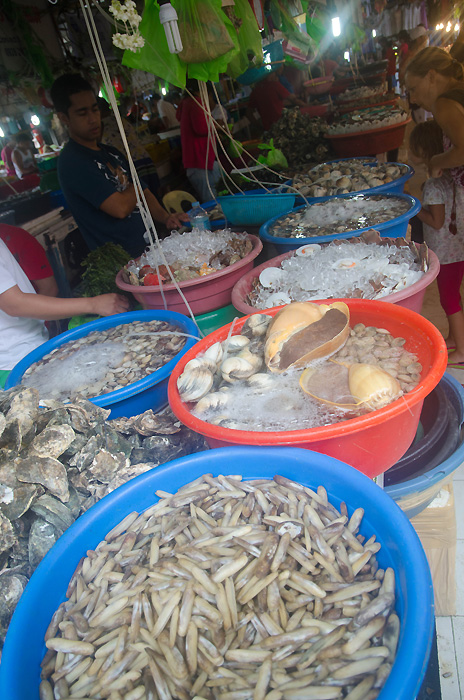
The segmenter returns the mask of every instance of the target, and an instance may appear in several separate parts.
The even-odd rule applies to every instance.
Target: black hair
[[[71,96],[78,93],[86,91],[94,91],[90,83],[79,74],[64,74],[55,80],[50,91],[51,98],[56,111],[67,114],[71,103]]]
[[[25,142],[29,142],[32,140],[30,135],[28,133],[24,132],[21,132],[16,135],[16,142],[18,143]]]

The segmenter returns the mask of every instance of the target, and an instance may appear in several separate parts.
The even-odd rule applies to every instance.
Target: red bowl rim
[[[239,269],[256,258],[263,248],[263,244],[259,237],[252,234],[246,234],[248,238],[252,242],[253,246],[252,250],[245,257],[233,264],[221,270],[202,277],[193,279],[178,283],[178,286],[182,289],[212,281],[226,276],[226,275]],[[160,285],[142,285],[138,286],[125,283],[122,279],[122,269],[116,274],[116,283],[119,289],[136,294],[163,292],[176,291],[177,287],[172,283]]]
[[[422,329],[429,337],[436,351],[436,356],[425,379],[421,379],[417,387],[385,407],[365,415],[330,425],[291,431],[246,431],[220,427],[195,417],[180,398],[177,387],[177,381],[187,362],[218,341],[225,339],[231,325],[224,326],[200,341],[180,359],[171,374],[168,386],[168,398],[170,407],[178,419],[192,430],[209,438],[233,444],[256,444],[277,445],[322,441],[354,434],[400,415],[402,405],[409,409],[425,399],[437,384],[445,372],[448,358],[446,344],[441,334],[433,324],[418,313],[388,302],[360,299],[331,299],[313,301],[319,304],[332,304],[336,301],[341,301],[347,304],[349,308],[370,306],[372,310],[382,311],[384,317],[393,318],[415,328]],[[273,316],[286,305],[256,312]],[[252,314],[233,321],[238,331]]]
[[[330,140],[345,139],[360,136],[364,136],[372,134],[380,134],[380,132],[386,132],[391,131],[400,127],[404,127],[413,120],[409,116],[406,120],[394,124],[365,131],[360,131],[343,134],[329,135],[331,134],[325,134],[324,137]]]

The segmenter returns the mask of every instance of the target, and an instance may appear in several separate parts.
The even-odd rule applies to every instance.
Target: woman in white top
[[[18,179],[22,179],[28,175],[39,172],[35,162],[35,157],[31,141],[29,137],[26,133],[21,133],[16,136],[16,146],[12,153],[12,159],[16,174]]]
[[[26,355],[48,339],[48,332],[43,321],[50,320],[57,320],[81,314],[94,314],[106,316],[127,311],[129,306],[127,299],[116,294],[108,294],[87,298],[58,298],[36,293],[32,285],[4,242],[0,240],[0,387],[4,383],[8,372]]]

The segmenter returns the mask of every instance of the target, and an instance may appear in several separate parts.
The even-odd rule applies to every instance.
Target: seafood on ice
[[[254,314],[245,321],[239,333],[214,344],[186,364],[177,382],[180,398],[190,405],[193,415],[202,420],[228,429],[248,431],[280,431],[305,429],[337,423],[384,407],[416,387],[420,380],[422,368],[416,356],[404,348],[405,339],[394,336],[385,329],[357,323],[351,328],[349,308],[343,301],[330,304],[290,303],[273,317],[266,314]]]

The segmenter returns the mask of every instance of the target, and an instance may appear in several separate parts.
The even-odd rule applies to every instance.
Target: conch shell
[[[401,396],[403,392],[397,380],[384,370],[377,366],[363,363],[356,363],[348,365],[330,361],[321,367],[305,369],[300,378],[300,385],[303,390],[315,399],[323,403],[347,409],[360,407],[373,411],[384,407]]]
[[[268,329],[265,347],[265,363],[272,372],[282,372],[290,368],[302,368],[307,366],[309,362],[332,355],[344,345],[349,334],[349,321],[350,315],[348,306],[342,302],[336,302],[330,305],[320,305],[309,302],[295,302],[287,306],[276,314]]]

